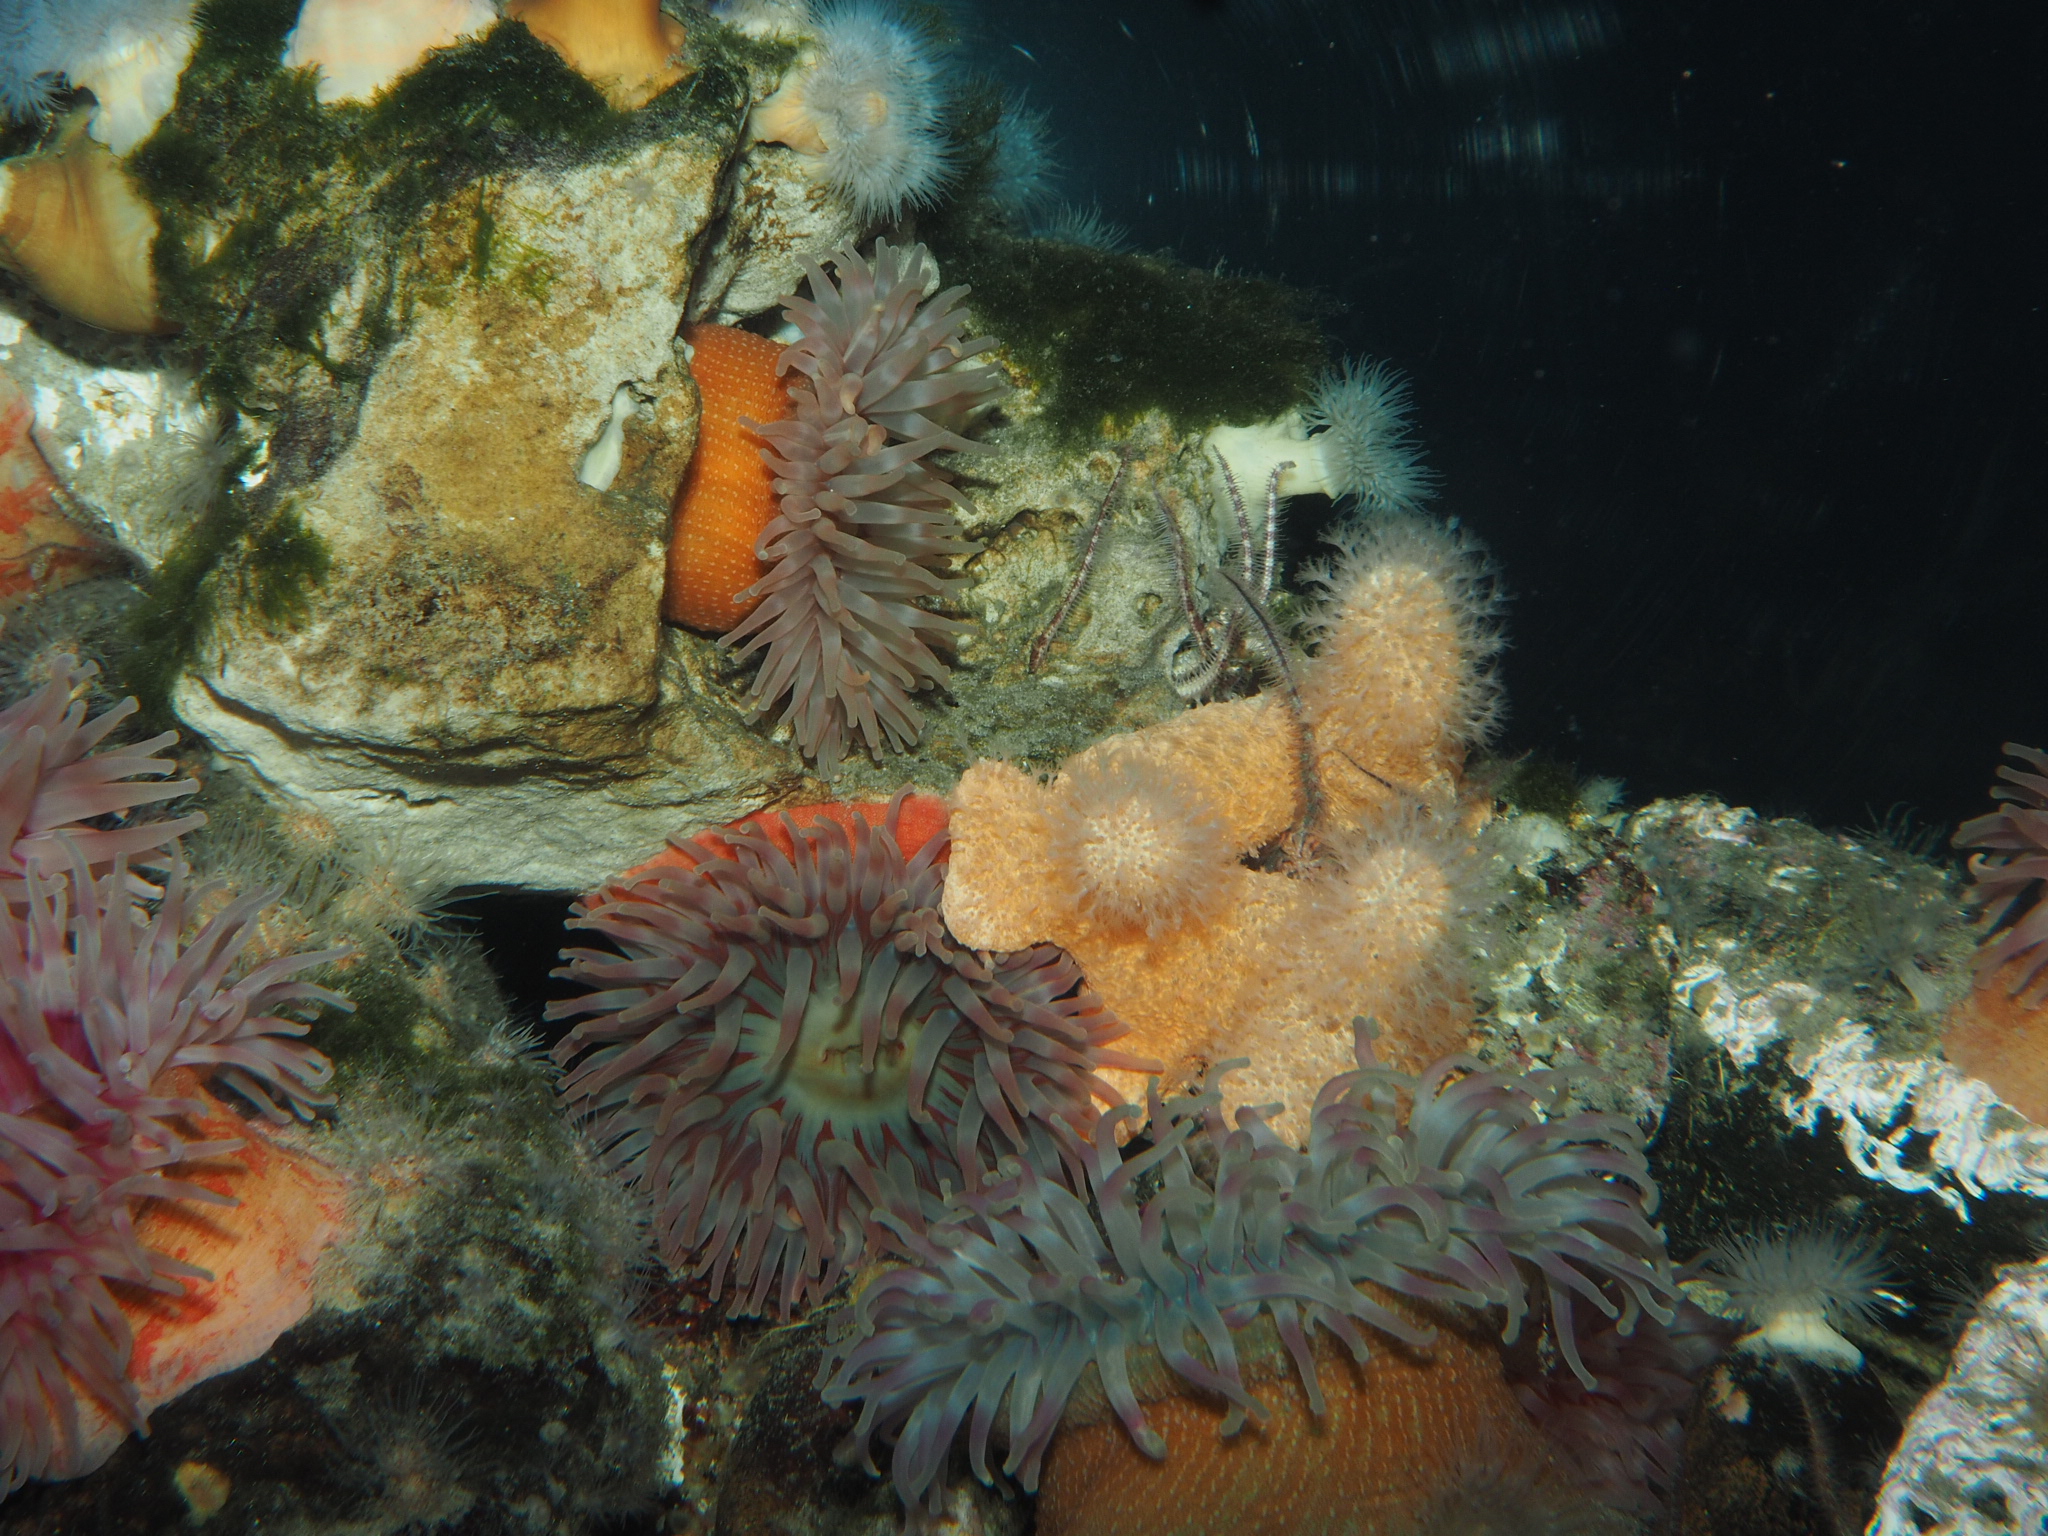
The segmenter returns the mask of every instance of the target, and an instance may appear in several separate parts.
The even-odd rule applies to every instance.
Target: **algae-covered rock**
[[[444,208],[448,293],[420,304],[412,326],[370,377],[352,440],[318,478],[281,494],[278,505],[324,546],[330,565],[293,624],[274,627],[246,610],[222,615],[175,695],[180,713],[267,781],[312,797],[355,794],[362,804],[444,804],[436,786],[605,771],[605,765],[642,754],[658,689],[656,665],[668,502],[694,441],[695,399],[672,342],[689,286],[688,245],[709,216],[718,162],[700,143],[665,141],[571,172],[535,171],[491,192],[494,245],[519,252],[509,273],[461,282],[459,232],[476,214]],[[607,428],[620,390],[632,400],[614,475],[602,491],[577,478]],[[483,879],[518,879],[526,870],[494,868]],[[485,842],[486,827],[474,823],[456,835]]]
[[[732,325],[771,310],[803,283],[802,258],[815,258],[861,236],[863,227],[843,201],[832,196],[804,167],[798,153],[778,144],[756,144],[745,149],[730,171],[731,194],[718,229],[693,280],[690,318]]]
[[[1145,725],[1180,707],[1160,658],[1187,623],[1183,584],[1214,612],[1207,577],[1236,535],[1199,437],[1219,411],[1278,409],[1307,376],[1316,338],[1282,289],[1144,258],[1096,257],[955,222],[938,231],[943,283],[976,282],[972,306],[1019,388],[977,434],[991,452],[950,455],[970,538],[950,684],[918,694],[926,734],[910,754],[850,764],[824,785],[774,721],[747,718],[748,662],[658,618],[672,500],[693,451],[698,398],[677,326],[702,315],[771,332],[804,262],[871,232],[792,150],[748,141],[748,111],[779,84],[795,50],[700,17],[691,21],[683,81],[624,113],[512,22],[434,52],[371,101],[322,105],[309,74],[279,67],[296,6],[285,0],[214,0],[171,112],[126,164],[158,219],[157,289],[176,336],[147,344],[35,339],[26,376],[69,454],[70,492],[101,516],[149,575],[138,680],[282,805],[393,849],[413,880],[447,868],[468,884],[571,889],[642,858],[665,838],[794,800],[945,787],[978,756],[1052,765],[1108,732]],[[1164,507],[1184,544],[1185,584],[1160,521]]]

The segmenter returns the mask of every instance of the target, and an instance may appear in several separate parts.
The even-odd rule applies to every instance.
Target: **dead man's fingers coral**
[[[1315,739],[1321,781],[1337,826],[1352,825],[1402,801],[1446,804],[1454,795],[1467,751],[1488,739],[1502,712],[1501,688],[1492,663],[1502,644],[1498,623],[1502,603],[1493,571],[1478,543],[1456,529],[1420,517],[1385,516],[1341,522],[1327,537],[1336,558],[1307,574],[1318,600],[1309,627],[1316,654],[1303,671],[1301,690]]]

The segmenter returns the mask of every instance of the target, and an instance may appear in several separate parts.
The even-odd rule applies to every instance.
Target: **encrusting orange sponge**
[[[776,367],[783,348],[746,330],[696,323],[683,331],[702,402],[697,446],[676,499],[663,604],[663,618],[696,630],[722,635],[735,627],[759,601],[737,602],[735,596],[761,579],[768,569],[755,553],[762,532],[779,509],[773,478],[762,458],[763,443],[740,420],[767,422],[788,417],[791,405]]]

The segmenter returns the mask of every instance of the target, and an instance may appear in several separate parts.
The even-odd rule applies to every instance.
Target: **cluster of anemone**
[[[1972,883],[1968,899],[1981,910],[1987,938],[1979,960],[1980,976],[1986,979],[2010,962],[2017,962],[2008,990],[2031,1006],[2048,997],[2048,903],[2041,900],[2042,882],[2048,879],[2048,753],[2007,742],[2002,751],[2027,766],[2000,765],[1992,798],[2004,802],[1998,810],[1964,823],[1954,836],[1955,847],[1973,849],[1968,865]]]
[[[195,1141],[190,1127],[209,1113],[191,1084],[218,1078],[272,1119],[325,1103],[328,1062],[301,1039],[309,1026],[294,1014],[347,1001],[300,976],[340,956],[332,951],[241,963],[266,898],[244,895],[202,919],[215,893],[193,886],[168,844],[198,818],[131,823],[128,812],[192,788],[190,782],[136,783],[173,769],[157,754],[169,737],[104,752],[92,752],[133,708],[132,701],[89,722],[71,695],[91,674],[64,656],[41,691],[0,715],[0,810],[9,840],[0,897],[0,1423],[0,1497],[28,1478],[72,1476],[89,1469],[79,1393],[115,1422],[143,1429],[140,1396],[128,1374],[133,1337],[112,1285],[172,1291],[205,1274],[143,1245],[131,1209],[139,1199],[220,1199],[176,1176],[179,1164],[232,1152],[238,1140]],[[131,858],[153,858],[162,885],[150,885],[131,869]]]
[[[1678,1296],[1661,1235],[1648,1221],[1656,1200],[1635,1125],[1616,1116],[1565,1112],[1561,1074],[1501,1075],[1452,1057],[1416,1079],[1377,1066],[1361,1027],[1357,1070],[1329,1081],[1316,1101],[1304,1151],[1288,1145],[1250,1108],[1226,1124],[1215,1089],[1172,1102],[1151,1094],[1148,1148],[1120,1158],[1114,1128],[1134,1107],[1104,1115],[1083,1154],[1085,1197],[1019,1162],[986,1187],[957,1193],[937,1223],[904,1206],[877,1215],[903,1262],[860,1292],[851,1330],[830,1348],[820,1377],[828,1402],[859,1405],[855,1448],[893,1440],[892,1479],[906,1504],[937,1499],[943,1467],[963,1426],[974,1474],[988,1480],[992,1435],[1008,1442],[1001,1467],[1031,1490],[1070,1397],[1090,1365],[1133,1443],[1153,1458],[1167,1453],[1132,1386],[1134,1369],[1225,1402],[1224,1436],[1269,1412],[1245,1387],[1234,1337],[1268,1323],[1292,1359],[1312,1412],[1325,1412],[1309,1335],[1323,1329],[1361,1360],[1374,1333],[1425,1346],[1433,1332],[1361,1287],[1496,1315],[1508,1343],[1537,1315],[1570,1373],[1589,1391],[1599,1385],[1578,1344],[1603,1319],[1625,1337],[1644,1319],[1672,1322]],[[1203,1138],[1215,1172],[1200,1173],[1189,1143]]]
[[[859,0],[822,7],[808,27],[812,40],[798,69],[751,115],[750,134],[757,141],[782,143],[799,152],[863,223],[873,226],[912,208],[934,204],[959,173],[959,151],[946,132],[951,90],[935,40],[892,6]]]
[[[976,954],[955,942],[938,913],[949,853],[943,830],[906,857],[898,839],[906,797],[899,795],[877,826],[860,816],[750,823],[694,846],[695,865],[660,864],[601,888],[577,905],[574,925],[608,937],[620,953],[571,950],[563,974],[597,990],[550,1007],[553,1017],[589,1014],[559,1045],[563,1099],[615,1167],[628,1171],[650,1200],[658,1249],[670,1265],[709,1278],[714,1297],[731,1275],[734,1313],[759,1313],[773,1297],[783,1313],[824,1296],[863,1255],[876,1207],[923,1209],[948,1190],[978,1190],[1000,1157],[1055,1170],[1069,1138],[1093,1127],[1096,1101],[1115,1097],[1094,1073],[1099,1066],[1145,1067],[1107,1048],[1124,1028],[1085,988],[1073,960],[1049,944],[1014,953]]]
[[[1431,799],[1441,798],[1447,773],[1496,731],[1503,712],[1502,689],[1494,662],[1503,644],[1498,623],[1503,602],[1495,569],[1481,546],[1464,531],[1412,514],[1344,519],[1324,536],[1335,556],[1303,572],[1304,583],[1319,597],[1308,630],[1317,647],[1314,663],[1303,671],[1302,695],[1332,792],[1341,796],[1361,765],[1399,764],[1406,772],[1382,775]]]
[[[1009,388],[996,366],[973,361],[994,342],[966,339],[965,287],[923,298],[937,271],[923,245],[895,249],[878,240],[871,260],[843,247],[831,257],[837,280],[807,261],[811,298],[790,297],[784,315],[800,332],[779,365],[804,377],[790,384],[791,416],[751,427],[764,442],[780,506],[756,547],[771,569],[738,599],[759,604],[722,642],[763,659],[748,696],[756,718],[784,701],[781,718],[828,778],[851,742],[876,755],[912,747],[923,728],[912,694],[951,676],[934,649],[966,626],[921,605],[951,596],[963,583],[942,573],[948,560],[977,548],[963,537],[955,513],[965,499],[930,455],[979,447],[961,433]]]

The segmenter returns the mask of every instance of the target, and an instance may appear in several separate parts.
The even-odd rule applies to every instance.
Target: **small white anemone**
[[[1421,451],[1411,423],[1412,395],[1407,378],[1385,361],[1350,360],[1323,376],[1302,418],[1312,434],[1309,440],[1333,497],[1350,497],[1368,511],[1414,510],[1431,497],[1437,478],[1421,464]]]
[[[1206,448],[1229,463],[1241,486],[1263,488],[1276,467],[1282,470],[1279,495],[1323,494],[1335,500],[1348,499],[1367,512],[1415,511],[1433,495],[1437,477],[1424,467],[1411,419],[1412,403],[1409,382],[1388,363],[1351,361],[1323,374],[1309,403],[1264,423],[1217,427],[1208,434]]]
[[[885,222],[909,208],[934,204],[959,172],[958,152],[945,130],[951,87],[936,39],[882,0],[842,0],[818,10],[811,27],[813,41],[779,89],[753,109],[749,132],[755,142],[779,142],[807,157],[814,172],[867,224]]]
[[[1879,1240],[1872,1235],[1821,1225],[1745,1235],[1717,1245],[1706,1255],[1702,1282],[1723,1293],[1751,1330],[1737,1341],[1738,1349],[1791,1355],[1833,1369],[1853,1371],[1863,1366],[1862,1352],[1836,1329],[1841,1322],[1873,1323],[1880,1310],[1905,1311],[1908,1305],[1885,1287],[1893,1280]]]

